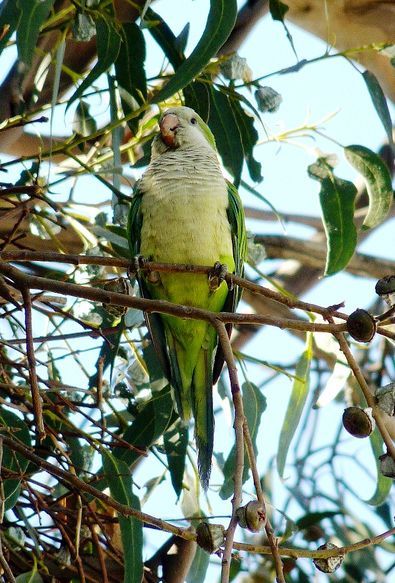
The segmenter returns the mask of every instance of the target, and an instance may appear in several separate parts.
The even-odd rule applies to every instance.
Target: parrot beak
[[[160,128],[161,137],[163,141],[166,145],[170,147],[174,147],[175,145],[176,132],[180,124],[177,115],[170,113],[166,113],[162,118],[159,124]]]

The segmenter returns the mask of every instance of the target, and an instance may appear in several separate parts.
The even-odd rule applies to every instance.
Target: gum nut
[[[347,329],[350,335],[356,340],[360,342],[370,342],[374,336],[376,331],[376,323],[373,317],[370,313],[365,310],[361,309],[357,309],[348,316],[347,323]]]
[[[196,530],[197,538],[197,544],[207,552],[211,554],[217,551],[224,542],[224,526],[220,524],[210,524],[206,522],[201,522],[198,526]]]
[[[359,438],[364,438],[369,436],[375,428],[375,422],[372,416],[372,412],[371,408],[362,409],[358,407],[353,406],[345,409],[343,415],[342,420],[344,428],[353,436]]]
[[[327,573],[332,573],[338,569],[341,565],[344,558],[343,554],[341,554],[336,556],[330,557],[324,559],[318,558],[313,560],[315,567],[322,572]],[[334,549],[339,548],[332,543],[326,543],[322,545],[316,550],[321,550]]]
[[[378,407],[386,413],[392,417],[395,413],[395,383],[390,383],[382,387],[378,387],[375,392],[375,396],[377,401]]]

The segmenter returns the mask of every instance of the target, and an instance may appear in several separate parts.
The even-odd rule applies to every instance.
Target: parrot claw
[[[220,262],[216,262],[208,276],[209,284],[210,291],[216,291],[220,286],[225,279],[228,272],[227,264],[221,264]]]

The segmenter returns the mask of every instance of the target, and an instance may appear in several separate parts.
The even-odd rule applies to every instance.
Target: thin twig
[[[226,533],[225,546],[222,558],[221,583],[228,583],[230,574],[231,557],[234,537],[235,532],[238,522],[236,511],[241,506],[242,498],[242,482],[244,463],[244,450],[243,427],[246,422],[244,414],[242,396],[238,379],[237,370],[230,342],[226,328],[222,321],[216,320],[215,325],[228,370],[234,409],[235,453],[234,482],[234,492],[232,500],[232,515]]]
[[[266,506],[260,480],[259,473],[257,467],[255,453],[249,429],[247,422],[245,420],[243,427],[245,443],[248,457],[258,501],[259,501],[263,509],[265,516],[265,530],[267,537],[274,561],[276,573],[276,579],[278,583],[285,583],[282,560],[279,553],[278,542],[274,534],[273,528],[270,521],[267,513]]]
[[[371,391],[370,390],[361,370],[350,349],[344,334],[340,333],[334,333],[334,335],[338,341],[341,349],[346,359],[349,366],[353,372],[356,379],[360,387],[368,405],[372,410],[372,414],[376,422],[377,427],[382,437],[387,449],[388,453],[395,462],[395,446],[389,434]]]
[[[32,311],[32,302],[29,288],[26,286],[22,286],[21,290],[24,302],[25,321],[26,333],[26,348],[29,367],[29,376],[31,388],[32,400],[36,430],[39,441],[42,441],[45,437],[46,433],[45,431],[42,413],[42,402],[39,390],[36,367],[36,361],[33,342]]]

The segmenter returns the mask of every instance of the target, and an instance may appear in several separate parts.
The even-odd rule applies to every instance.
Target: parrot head
[[[197,113],[193,109],[183,106],[168,109],[164,112],[159,121],[159,125],[160,131],[154,140],[152,148],[153,157],[157,157],[170,150],[186,150],[192,147],[199,146],[207,149],[211,151],[216,151],[215,139],[211,131],[207,125]]]

